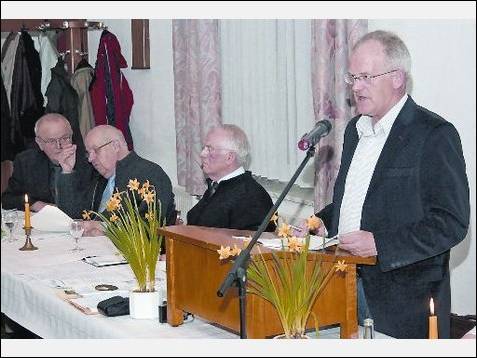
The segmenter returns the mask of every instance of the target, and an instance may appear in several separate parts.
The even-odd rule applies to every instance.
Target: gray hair
[[[224,124],[219,127],[226,132],[227,136],[226,140],[228,147],[237,153],[237,160],[239,164],[243,166],[247,166],[250,149],[249,143],[246,135],[244,131],[239,127],[235,125],[231,124]]]
[[[390,69],[399,69],[404,72],[408,81],[411,81],[411,57],[407,47],[401,39],[396,34],[386,31],[378,30],[369,33],[360,38],[357,43],[353,47],[353,51],[366,42],[372,40],[379,42],[383,46],[385,54],[392,68]]]
[[[49,113],[44,115],[37,120],[35,124],[34,129],[35,136],[39,137],[39,130],[41,126],[45,123],[45,124],[48,122],[52,123],[56,123],[63,122],[67,127],[72,134],[72,132],[71,125],[67,119],[62,115],[57,113]]]

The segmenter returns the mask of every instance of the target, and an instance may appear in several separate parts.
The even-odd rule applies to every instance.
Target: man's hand
[[[62,168],[62,172],[66,174],[70,173],[72,172],[75,165],[76,159],[76,151],[77,147],[74,143],[73,145],[63,148],[62,153],[59,154],[58,158],[58,162],[59,164]]]
[[[82,236],[101,236],[105,235],[102,223],[98,221],[85,221],[84,224],[84,235]]]
[[[339,242],[338,247],[349,252],[354,255],[363,257],[376,256],[377,252],[374,237],[374,235],[370,232],[360,230],[358,231],[350,232],[346,234],[339,235]]]

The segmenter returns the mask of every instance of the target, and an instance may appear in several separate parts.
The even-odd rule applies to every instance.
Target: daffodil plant
[[[90,219],[92,213],[97,215],[103,222],[107,236],[128,262],[135,276],[138,285],[137,292],[154,292],[156,266],[163,237],[158,234],[158,229],[161,225],[160,204],[156,199],[156,192],[154,186],[147,181],[141,186],[137,179],[129,180],[128,190],[114,193],[107,204],[106,209],[110,216],[94,212],[83,212],[84,219]],[[143,201],[148,205],[144,217],[138,207],[138,202]]]
[[[304,336],[310,314],[314,319],[316,331],[318,335],[318,321],[316,315],[311,311],[316,300],[336,271],[346,271],[346,266],[343,261],[339,261],[329,269],[325,271],[321,264],[321,255],[309,254],[310,234],[302,238],[293,236],[293,227],[283,222],[278,228],[277,232],[278,236],[282,237],[283,249],[279,254],[272,252],[272,260],[266,261],[262,253],[253,256],[247,271],[248,279],[248,292],[258,295],[268,301],[275,307],[282,325],[286,338],[300,338]],[[321,222],[317,217],[313,216],[306,220],[308,231],[318,228]],[[279,217],[272,217],[277,225]]]

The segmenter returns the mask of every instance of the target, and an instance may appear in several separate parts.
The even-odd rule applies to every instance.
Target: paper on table
[[[59,232],[68,232],[70,223],[73,221],[68,215],[56,207],[55,206],[47,205],[34,215],[32,216],[31,220],[31,224],[34,229],[42,231]]]
[[[310,243],[309,250],[313,251],[314,250],[319,250],[331,246],[338,244],[338,240],[337,236],[329,238],[324,238],[319,236],[311,235],[310,238]],[[262,245],[268,248],[274,249],[281,250],[283,245],[282,243],[282,239],[278,238],[272,239],[262,239],[258,240]]]
[[[96,267],[100,267],[116,265],[127,264],[128,262],[120,255],[101,255],[97,256],[89,256],[85,257],[81,260]]]

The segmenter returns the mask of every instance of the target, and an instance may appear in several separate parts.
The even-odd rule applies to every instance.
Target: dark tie
[[[207,179],[208,189],[207,198],[211,198],[215,192],[218,186],[218,183],[209,179],[208,181]]]

